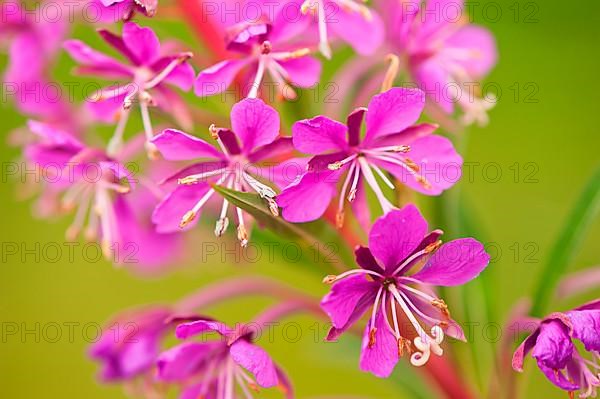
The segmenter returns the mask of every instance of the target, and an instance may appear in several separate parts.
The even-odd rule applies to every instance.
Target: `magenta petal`
[[[359,246],[356,247],[354,252],[355,254],[355,258],[356,262],[361,268],[379,273],[383,273],[383,270],[371,252],[368,247]]]
[[[304,56],[304,57],[289,59],[290,60],[279,61],[279,63],[287,73],[289,81],[296,86],[304,88],[308,88],[312,87],[318,83],[321,73],[321,65],[320,61],[313,57],[309,56]]]
[[[363,337],[360,361],[360,366],[361,370],[369,372],[380,378],[386,378],[390,376],[399,359],[398,352],[398,344],[394,335],[390,330],[384,317],[383,312],[378,311],[375,317],[375,344],[369,349],[370,331],[370,320],[367,325]]]
[[[372,145],[373,148],[397,145],[409,145],[421,138],[431,135],[439,126],[435,124],[425,123],[414,125],[400,132],[384,136],[377,140]]]
[[[141,27],[133,22],[126,22],[123,27],[123,40],[131,52],[137,59],[139,64],[148,66],[154,63],[160,56],[160,43],[156,35],[153,30],[147,27]]]
[[[226,90],[231,84],[238,73],[249,62],[245,59],[239,60],[228,60],[222,61],[200,72],[196,79],[194,86],[194,91],[196,95],[201,97],[208,96],[220,93]]]
[[[44,143],[49,143],[54,145],[68,147],[76,151],[83,149],[83,144],[72,135],[49,124],[32,120],[30,120],[26,123],[29,130],[44,141]]]
[[[361,55],[369,55],[374,54],[382,43],[384,38],[383,22],[377,13],[372,11],[370,20],[358,12],[347,10],[339,5],[339,3],[327,2],[325,9],[333,12],[327,12],[325,17],[328,21],[327,28],[331,30],[334,34],[352,46],[355,51]]]
[[[361,130],[362,124],[367,108],[363,107],[359,107],[352,112],[347,118],[348,138],[348,144],[351,146],[357,146],[360,142]]]
[[[316,220],[324,214],[329,204],[337,191],[335,182],[328,182],[327,173],[306,173],[296,182],[291,184],[278,195],[276,199],[279,206],[283,208],[282,215],[285,220],[296,223]]]
[[[157,233],[169,233],[181,231],[180,224],[181,220],[185,213],[192,209],[197,202],[209,191],[210,187],[207,183],[200,183],[191,185],[180,185],[163,200],[154,210],[152,216],[152,221],[156,226]],[[199,215],[197,215],[195,219],[183,228],[188,229],[194,226],[197,222]]]
[[[118,51],[125,56],[134,64],[138,63],[137,59],[134,53],[131,52],[121,37],[105,29],[99,29],[98,32],[101,37],[109,44]]]
[[[580,389],[579,385],[570,381],[564,376],[563,372],[557,370],[547,366],[545,364],[538,362],[538,366],[545,375],[553,384],[562,389],[568,391],[574,391]]]
[[[229,335],[232,331],[228,326],[223,323],[217,321],[211,320],[198,320],[195,321],[178,325],[176,329],[176,334],[177,338],[183,340],[195,336],[209,332],[216,332],[221,335],[225,336]]]
[[[338,329],[348,328],[347,322],[352,318],[356,320],[361,317],[366,308],[356,307],[366,295],[368,298],[368,306],[370,306],[374,301],[379,284],[372,280],[368,280],[364,274],[355,275],[347,277],[335,283],[328,294],[321,300],[321,307],[330,318],[334,327]],[[356,315],[357,311],[360,314]]]
[[[243,145],[243,151],[248,154],[258,147],[263,146],[272,142],[279,136],[280,120],[277,111],[259,99],[246,98],[233,106],[231,112],[231,119],[232,129],[239,137]]]
[[[447,114],[451,114],[454,109],[454,101],[447,89],[451,78],[443,63],[440,63],[438,59],[433,58],[420,64],[414,68],[413,73],[414,77],[420,88],[426,92],[428,100],[434,103],[442,109]]]
[[[311,119],[303,120],[297,122],[292,126],[293,142],[296,149],[302,152],[315,155],[332,150],[339,150],[346,151],[348,147],[346,140],[347,127],[341,123],[323,116],[318,116]]]
[[[473,25],[466,25],[460,29],[446,41],[445,48],[441,53],[452,56],[452,51],[457,51],[462,55],[466,53],[471,55],[466,58],[464,56],[456,58],[455,62],[463,66],[471,78],[476,79],[484,77],[494,66],[497,62],[498,57],[496,45],[494,37],[489,30],[479,26]]]
[[[193,342],[186,342],[161,353],[157,360],[158,378],[163,381],[182,381],[193,376],[197,369],[204,359],[209,357],[215,347],[215,343]]]
[[[402,183],[414,190],[426,195],[439,195],[445,190],[453,186],[460,178],[462,174],[462,166],[463,162],[462,158],[456,151],[451,141],[444,137],[436,135],[428,135],[417,140],[410,145],[411,149],[404,157],[416,164],[419,169],[418,173],[414,173],[405,167],[370,157],[370,161],[390,172]],[[415,175],[418,175],[426,179],[427,184],[420,182]]]
[[[411,277],[425,283],[440,286],[452,286],[464,284],[478,276],[489,263],[490,257],[485,251],[483,244],[472,238],[466,238],[451,241],[443,245],[436,251],[423,268]]]
[[[214,158],[219,159],[223,158],[223,154],[210,144],[203,140],[174,129],[166,129],[160,134],[153,138],[152,142],[156,145],[161,154],[165,159],[173,161],[184,160],[188,160],[198,158]]]
[[[393,272],[401,263],[405,258],[409,256],[420,243],[427,232],[428,226],[426,221],[415,206],[411,204],[399,210],[395,210],[380,218],[375,222],[369,235],[369,247],[374,256],[385,266],[386,271]]]
[[[175,67],[164,79],[162,83],[173,85],[185,91],[188,91],[194,86],[195,74],[193,67],[187,62],[183,62]],[[151,68],[158,74],[164,70],[170,63],[180,56],[175,54],[175,56],[163,57],[154,63]]]
[[[567,313],[573,327],[573,337],[581,341],[584,345],[586,350],[600,352],[600,310],[582,310],[578,311],[572,311]]]
[[[365,145],[375,139],[386,135],[400,132],[414,124],[419,118],[424,108],[425,102],[425,96],[424,92],[418,89],[400,88],[393,88],[385,92],[377,95],[373,97],[369,104],[366,119],[367,132],[364,141]]]
[[[89,67],[102,76],[119,78],[132,76],[132,73],[130,69],[116,60],[91,48],[84,43],[78,40],[67,40],[63,45],[64,48],[71,57],[80,64]]]
[[[513,355],[512,362],[512,367],[515,371],[522,372],[523,370],[524,359],[527,354],[534,348],[537,338],[539,334],[539,329],[537,329],[526,338],[516,350]]]
[[[230,346],[230,355],[235,362],[249,371],[253,374],[257,382],[261,387],[266,388],[276,386],[278,382],[277,370],[272,360],[264,349],[243,339],[239,339]]]
[[[279,156],[292,154],[293,148],[292,137],[281,137],[276,139],[272,142],[264,146],[258,148],[252,153],[248,157],[248,162],[253,163],[259,162],[263,160],[271,158],[272,159]]]

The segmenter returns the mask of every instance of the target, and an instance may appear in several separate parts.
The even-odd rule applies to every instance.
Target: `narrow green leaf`
[[[317,258],[318,263],[326,264],[339,271],[347,270],[347,266],[352,260],[351,252],[341,236],[332,226],[321,220],[308,223],[289,223],[279,216],[274,216],[263,199],[257,194],[234,191],[217,185],[212,187],[228,201],[235,206],[240,208],[252,215],[259,224],[282,238],[294,241],[299,241],[320,255]]]
[[[532,316],[542,317],[561,276],[572,261],[576,252],[580,245],[590,224],[597,212],[600,206],[600,166],[594,174],[585,187],[569,216],[550,253],[550,257],[539,277],[538,284],[533,302],[532,311]]]

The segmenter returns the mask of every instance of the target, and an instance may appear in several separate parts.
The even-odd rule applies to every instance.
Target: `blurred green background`
[[[476,219],[481,238],[500,252],[484,275],[492,284],[492,319],[488,320],[481,301],[483,286],[480,281],[469,284],[464,290],[450,290],[445,294],[458,322],[471,322],[474,329],[470,345],[453,343],[446,354],[459,360],[460,373],[485,396],[492,372],[492,343],[485,340],[482,328],[487,322],[502,324],[517,300],[530,295],[539,280],[550,249],[588,177],[599,164],[600,132],[598,126],[600,51],[600,2],[528,1],[506,0],[473,4],[475,21],[489,27],[497,39],[501,61],[488,79],[503,90],[488,127],[469,129],[464,159],[474,165],[455,189],[469,214]],[[111,315],[123,309],[146,303],[171,303],[213,281],[233,275],[262,274],[278,278],[319,298],[328,289],[319,282],[323,273],[306,263],[288,264],[278,255],[273,263],[266,261],[234,266],[215,261],[204,264],[190,259],[185,267],[161,279],[142,279],[103,260],[88,263],[77,250],[72,261],[65,255],[53,263],[21,253],[3,257],[0,272],[0,322],[18,324],[20,331],[15,335],[0,334],[0,382],[2,397],[21,398],[125,398],[120,386],[99,385],[94,377],[98,367],[85,356],[88,344],[83,327],[89,323],[104,323]],[[357,370],[360,342],[349,335],[336,344],[322,343],[324,326],[315,337],[314,320],[308,317],[292,318],[302,326],[302,336],[296,344],[277,339],[263,344],[290,374],[299,398],[333,395],[381,398],[438,398],[432,384],[404,360],[389,380],[380,380]],[[69,216],[53,222],[32,218],[31,201],[18,201],[19,184],[3,177],[0,194],[2,209],[0,241],[30,248],[63,242],[64,232],[71,220]],[[206,309],[206,313],[232,322],[247,320],[267,303],[263,299],[248,298]],[[569,271],[600,265],[600,220],[595,220]],[[543,378],[530,360],[521,382],[526,397],[566,397]],[[198,46],[196,37],[176,20],[157,25],[160,36],[173,34],[192,46]],[[62,337],[52,344],[40,331],[39,343],[34,333],[21,337],[23,326],[33,330],[37,322],[41,331],[52,322],[61,325]],[[25,122],[9,105],[0,109],[3,135]],[[439,216],[439,200],[420,200],[427,217],[451,230]],[[551,310],[562,310],[600,294],[600,290],[562,303],[554,301]],[[0,157],[4,163],[18,158],[20,152],[3,142]],[[78,37],[89,37],[98,49],[102,47],[90,28],[77,29]],[[72,62],[62,55],[59,76],[67,76]],[[71,341],[64,323],[78,323]],[[300,111],[303,117],[314,116],[315,108]],[[458,195],[450,192],[445,200],[454,201]],[[198,232],[188,240],[203,240]],[[503,12],[496,22],[496,10]]]

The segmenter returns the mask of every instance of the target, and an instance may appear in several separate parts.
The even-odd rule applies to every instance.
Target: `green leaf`
[[[344,271],[348,269],[347,265],[353,265],[351,252],[338,231],[322,220],[306,223],[293,224],[286,221],[281,216],[274,216],[264,200],[257,194],[236,191],[215,185],[214,190],[235,206],[242,209],[254,217],[260,226],[267,228],[281,238],[301,242],[314,253],[313,261],[336,271]]]
[[[582,242],[588,227],[596,214],[600,206],[600,166],[585,187],[560,234],[550,253],[549,259],[539,278],[536,292],[534,298],[532,309],[532,316],[542,317],[544,314],[549,301],[558,283],[559,279],[572,261],[576,252]]]

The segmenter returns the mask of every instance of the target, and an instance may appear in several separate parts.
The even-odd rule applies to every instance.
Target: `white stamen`
[[[121,147],[123,143],[123,139],[124,133],[129,117],[130,113],[130,109],[123,109],[119,116],[119,120],[116,127],[114,132],[108,144],[107,149],[107,155],[113,157],[117,154]]]
[[[374,164],[370,164],[370,165],[377,173],[387,186],[393,190],[395,187],[393,184],[385,174],[378,166]]]
[[[259,88],[263,78],[265,70],[265,65],[266,59],[264,55],[260,55],[258,63],[257,72],[250,91],[247,96],[249,98],[257,98]]]
[[[358,157],[358,161],[361,167],[362,173],[366,181],[374,192],[381,205],[383,212],[387,213],[395,208],[387,199],[383,194],[369,166],[369,163],[362,157]]]
[[[192,57],[192,53],[184,53],[171,61],[164,69],[151,80],[144,85],[146,90],[150,89],[154,87],[160,83],[178,66]]]

